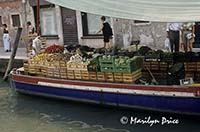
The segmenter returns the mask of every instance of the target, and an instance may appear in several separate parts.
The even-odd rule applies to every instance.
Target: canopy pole
[[[39,37],[40,34],[40,0],[37,0],[37,33]]]

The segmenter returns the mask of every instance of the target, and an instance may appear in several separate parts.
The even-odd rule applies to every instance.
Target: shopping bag
[[[165,41],[165,46],[164,44],[165,49],[168,49],[166,50],[171,51],[170,41],[169,38],[166,38]]]

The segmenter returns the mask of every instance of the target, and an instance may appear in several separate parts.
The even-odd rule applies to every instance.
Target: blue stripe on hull
[[[85,100],[97,102],[106,104],[125,105],[125,106],[147,108],[166,111],[171,111],[183,113],[195,113],[200,114],[200,98],[174,97],[155,96],[135,95],[128,94],[112,93],[90,91],[76,90],[69,89],[57,88],[43,86],[33,85],[15,82],[15,85],[16,89],[23,90],[29,92],[34,92],[40,94],[45,94],[62,97],[72,98],[80,100]]]

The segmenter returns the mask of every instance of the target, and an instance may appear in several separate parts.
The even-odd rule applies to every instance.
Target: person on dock
[[[111,46],[110,42],[112,38],[113,34],[112,29],[109,23],[107,21],[106,23],[106,18],[107,17],[103,16],[101,18],[102,25],[100,29],[97,33],[98,35],[101,31],[103,33],[104,41],[104,48],[111,48]]]
[[[33,35],[35,33],[35,29],[32,25],[30,21],[28,21],[26,25],[27,25],[28,36],[29,35]]]
[[[184,48],[184,50],[185,52],[192,51],[195,34],[194,36],[194,25],[196,24],[189,22],[191,23],[183,23],[182,28],[181,38],[182,40],[182,45]]]
[[[35,33],[35,29],[32,25],[30,21],[29,20],[26,24],[27,28],[28,40],[28,44],[27,48],[28,52],[30,50],[32,50],[32,43],[33,39],[38,35]]]
[[[180,33],[182,25],[181,23],[167,23],[167,30],[166,28],[167,33],[167,37],[169,38],[171,46],[171,52],[175,52],[173,51],[178,52],[179,52],[180,35]]]
[[[11,48],[10,39],[9,32],[7,26],[7,24],[3,24],[3,39],[4,51],[7,52],[11,52]]]

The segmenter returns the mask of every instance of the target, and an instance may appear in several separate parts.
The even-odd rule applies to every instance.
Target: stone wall
[[[2,19],[2,23],[4,24],[4,23],[8,25],[8,28],[10,33],[12,44],[14,40],[17,30],[17,28],[12,26],[12,20],[11,16],[15,14],[19,14],[20,15],[20,19],[21,27],[23,27],[23,32],[22,36],[25,36],[26,32],[26,21],[30,21],[34,24],[35,23],[34,21],[33,12],[28,2],[24,3],[22,3],[22,0],[1,0],[0,3],[0,15]],[[2,45],[2,35],[3,29],[1,26],[0,31],[0,48]],[[23,41],[20,42],[20,47],[24,47]]]
[[[115,38],[115,43],[120,46],[128,47],[131,43],[131,42],[136,40],[140,40],[140,44],[144,45],[157,49],[163,49],[164,47],[164,42],[166,38],[166,23],[152,22],[144,24],[135,24],[134,21],[130,20],[119,19],[115,19],[114,18],[113,23]]]

